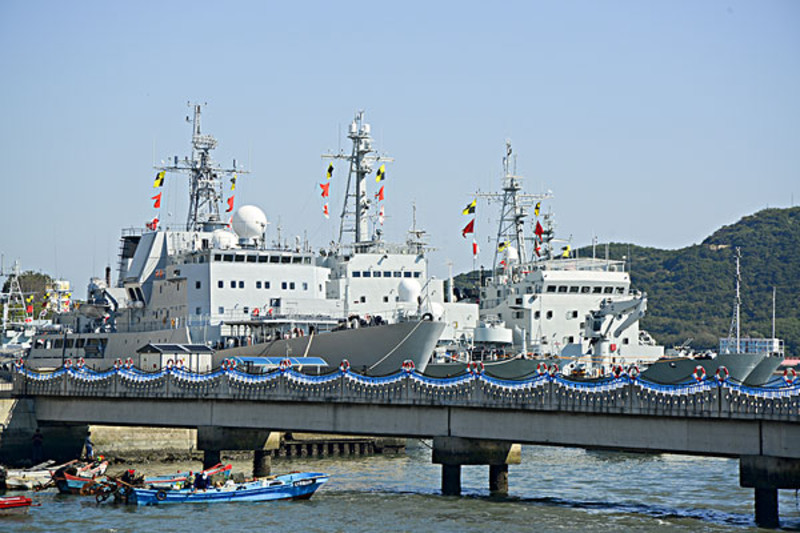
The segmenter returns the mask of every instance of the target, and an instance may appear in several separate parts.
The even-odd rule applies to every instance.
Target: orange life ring
[[[555,377],[559,371],[559,366],[557,363],[553,363],[553,365],[549,367],[548,372],[549,370],[549,374],[551,377]]]
[[[68,369],[69,368],[71,368],[72,364],[72,360],[70,359],[66,359],[63,366]]]
[[[539,376],[541,376],[547,374],[549,369],[547,364],[543,362],[539,362],[537,365],[536,370]]]
[[[350,368],[350,364],[348,360],[344,358],[340,364],[339,369],[342,373],[346,373],[348,372]]]
[[[706,377],[706,372],[705,368],[701,365],[697,365],[694,370],[693,374],[692,375],[694,379],[698,382],[699,382],[703,381]]]
[[[797,378],[797,373],[795,369],[790,367],[784,370],[783,374],[783,378],[787,385],[793,385]]]
[[[638,378],[640,374],[640,370],[638,366],[634,364],[635,365],[630,365],[628,369],[628,374],[631,379],[636,379]]]
[[[725,366],[721,366],[716,369],[715,375],[716,379],[720,382],[724,382],[729,378],[730,374],[728,370]]]

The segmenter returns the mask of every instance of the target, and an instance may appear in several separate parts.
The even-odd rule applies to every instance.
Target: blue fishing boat
[[[130,502],[140,505],[151,505],[185,503],[254,502],[280,500],[292,500],[309,499],[317,489],[327,482],[328,476],[322,473],[292,473],[269,479],[262,479],[238,484],[230,482],[221,487],[217,487],[199,490],[190,489],[172,490],[165,488],[132,489],[134,495]]]

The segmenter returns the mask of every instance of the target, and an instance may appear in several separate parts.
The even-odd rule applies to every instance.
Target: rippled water
[[[439,494],[440,467],[430,463],[430,449],[410,441],[406,455],[332,459],[274,459],[273,473],[295,470],[321,471],[331,474],[331,479],[310,501],[150,507],[99,505],[90,498],[62,495],[49,491],[32,495],[39,504],[27,517],[0,518],[0,531],[79,531],[84,532],[193,531],[214,532],[247,530],[254,531],[440,531],[444,532],[485,531],[707,531],[754,530],[752,490],[738,487],[738,460],[689,457],[670,455],[638,455],[540,447],[523,447],[523,463],[510,466],[510,497],[496,500],[488,497],[488,467],[472,466],[462,468],[463,497],[444,497]],[[780,491],[781,518],[783,527],[800,531],[800,508],[794,491]],[[138,467],[153,475],[200,467],[196,464],[152,464]],[[234,462],[235,469],[249,472],[250,464]]]

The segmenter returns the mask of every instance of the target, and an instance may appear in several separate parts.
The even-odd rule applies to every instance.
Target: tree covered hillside
[[[609,254],[612,259],[627,259],[634,287],[648,293],[648,313],[641,323],[662,345],[671,346],[692,338],[692,346],[696,348],[716,348],[719,338],[727,335],[731,322],[735,292],[735,247],[741,248],[742,292],[742,336],[767,337],[771,336],[772,302],[772,287],[777,287],[776,336],[786,341],[787,355],[800,355],[800,207],[784,209],[766,209],[720,229],[699,244],[675,250],[664,250],[623,243],[610,243]],[[464,289],[474,288],[478,273],[469,273],[456,277],[456,285]],[[582,256],[591,255],[591,248],[584,248],[577,251]],[[605,245],[599,245],[597,250],[605,254]]]

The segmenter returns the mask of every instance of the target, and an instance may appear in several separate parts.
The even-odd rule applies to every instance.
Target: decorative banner
[[[237,175],[234,173],[231,179],[231,191],[235,191],[236,183],[237,179]]]
[[[165,171],[161,170],[163,171],[158,172],[156,175],[154,183],[154,188],[158,188],[162,187],[164,182],[165,176]]]
[[[235,196],[232,196],[227,199],[228,209],[227,208],[226,212],[231,212],[233,209],[234,204],[234,200]]]
[[[475,199],[465,207],[461,213],[465,215],[474,214],[476,210],[476,207],[477,199]]]
[[[320,186],[322,190],[321,196],[324,198],[329,197],[329,195],[330,183],[323,183],[325,184],[320,184]]]
[[[376,183],[378,183],[384,180],[385,178],[385,164],[384,164],[379,167],[379,168],[376,175]]]
[[[327,169],[327,179],[329,180],[332,178],[334,170],[334,167],[332,163],[330,163]]]
[[[151,199],[155,201],[154,204],[154,208],[156,209],[160,208],[161,204],[162,193],[161,192],[156,195],[151,198]]]
[[[375,194],[375,196],[378,200],[379,201],[384,201],[384,187],[386,186],[381,186],[378,192],[378,193]]]
[[[472,219],[462,230],[462,237],[465,238],[467,234],[474,234],[474,227],[475,219]]]
[[[539,216],[541,204],[541,201],[540,201],[538,202],[537,202],[534,210],[535,216]]]
[[[323,215],[326,217],[324,218],[329,218],[329,210],[328,205],[326,202],[323,207]]]

